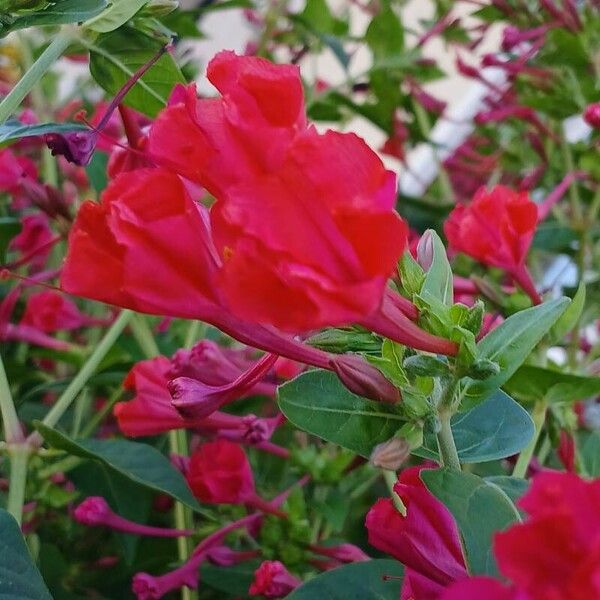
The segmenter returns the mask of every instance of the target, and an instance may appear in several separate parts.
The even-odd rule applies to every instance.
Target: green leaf
[[[104,190],[108,182],[107,171],[108,159],[109,157],[107,153],[100,151],[96,151],[93,156],[89,164],[85,167],[87,175],[94,190],[99,194]]]
[[[63,450],[75,456],[98,461],[106,467],[142,486],[168,495],[200,513],[204,512],[202,508],[192,494],[181,473],[174,468],[166,457],[152,446],[127,440],[113,439],[109,440],[91,439],[82,439],[74,440],[62,433],[46,426],[39,422],[35,422],[34,426],[50,446]]]
[[[404,422],[400,415],[390,412],[386,405],[367,400],[352,393],[343,386],[335,374],[324,370],[311,370],[280,386],[278,390],[279,407],[287,418],[297,427],[307,432],[351,450],[365,457],[369,457],[374,446],[391,438]]]
[[[26,125],[17,120],[12,119],[0,124],[0,145],[16,142],[23,138],[37,136],[41,136],[52,133],[65,133],[77,131],[89,131],[89,128],[83,125],[75,123],[48,123],[33,125]]]
[[[567,298],[559,298],[522,311],[511,316],[482,339],[477,345],[478,358],[488,359],[499,364],[501,370],[499,374],[481,381],[467,380],[468,387],[464,397],[468,405],[472,405],[484,399],[510,379],[535,347],[563,313],[571,301]]]
[[[4,510],[0,509],[0,599],[5,600],[53,600],[39,572],[33,562],[19,526],[13,517]]]
[[[566,334],[570,332],[576,325],[584,309],[586,297],[586,288],[585,283],[581,281],[571,303],[563,313],[551,329],[549,334],[551,343],[556,343],[562,340]]]
[[[7,250],[12,239],[19,233],[21,226],[19,220],[11,217],[0,217],[0,264],[4,263]]]
[[[484,401],[468,411],[456,414],[452,417],[451,426],[460,461],[464,463],[481,463],[500,459],[516,454],[528,444],[534,434],[534,425],[529,413],[504,392],[498,391]],[[425,437],[423,447],[416,449],[413,453],[424,458],[439,459],[436,435],[430,434]]]
[[[372,20],[365,34],[365,40],[372,52],[375,60],[401,57],[404,49],[404,30],[399,18],[390,6],[388,2],[384,2],[382,8]]]
[[[0,34],[8,33],[8,31],[32,27],[68,24],[81,22],[89,19],[101,13],[107,5],[107,0],[56,0],[51,3],[43,10],[28,13],[18,17],[5,29],[0,28]]]
[[[229,567],[222,567],[216,566],[206,561],[200,566],[200,578],[203,585],[208,585],[218,591],[235,597],[242,598],[247,597],[249,588],[254,578],[254,572],[259,566],[261,561],[257,560],[251,560]]]
[[[510,393],[516,396],[522,401],[533,402],[544,399],[548,402],[572,402],[589,398],[600,393],[600,377],[581,376],[530,365],[524,365],[518,369],[504,387]]]
[[[96,32],[105,33],[113,31],[124,24],[136,14],[150,0],[113,0],[108,8],[98,15],[84,23],[84,26]]]
[[[501,488],[473,474],[447,469],[428,470],[421,471],[421,477],[429,491],[445,505],[455,518],[463,541],[469,572],[474,575],[483,574],[494,576],[498,573],[492,549],[492,539],[494,534],[506,528],[512,524],[520,521],[520,515],[508,496]]]
[[[579,454],[586,474],[591,477],[600,477],[600,431],[597,430],[582,436],[583,440],[579,445]]]
[[[510,476],[490,476],[485,477],[485,481],[496,485],[504,491],[514,504],[528,491],[530,484],[528,480]]]
[[[447,257],[445,248],[438,234],[433,230],[428,230],[422,235],[429,236],[432,244],[433,259],[430,267],[425,274],[425,279],[420,294],[426,301],[431,296],[448,306],[452,306],[453,300],[453,274]]]
[[[346,565],[326,572],[305,583],[287,596],[285,600],[314,600],[319,599],[326,600],[398,600],[402,581],[403,567],[398,561],[387,559],[375,559],[369,561],[359,562]],[[384,579],[384,575],[391,575],[399,579],[388,580]]]
[[[128,26],[124,26],[112,32],[100,36],[90,52],[90,72],[98,84],[110,94],[114,95],[130,79],[134,72],[151,60],[164,44]],[[125,98],[125,104],[153,118],[166,105],[166,101],[173,87],[178,83],[184,83],[184,78],[170,54],[165,53],[144,75],[133,87]]]

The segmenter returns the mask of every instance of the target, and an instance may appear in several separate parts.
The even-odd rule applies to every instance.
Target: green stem
[[[205,323],[198,321],[193,321],[190,325],[187,331],[184,343],[184,347],[188,349],[192,347],[196,342],[204,333],[205,327]]]
[[[138,344],[149,360],[157,356],[161,353],[146,318],[142,315],[136,315],[131,323],[132,332]],[[185,430],[171,430],[168,435],[170,454],[188,455],[187,436]],[[177,501],[174,508],[175,525],[176,529],[193,529],[193,518],[191,510]],[[191,540],[180,536],[177,540],[178,556],[181,563],[185,562],[190,556],[192,551]],[[181,600],[193,600],[197,598],[197,592],[184,586],[181,590]]]
[[[84,438],[90,437],[94,433],[96,429],[104,419],[112,410],[115,404],[123,394],[123,389],[120,385],[105,403],[99,411],[95,412],[91,419],[88,422],[81,432],[81,437]]]
[[[519,455],[512,474],[513,477],[525,478],[529,464],[533,455],[546,418],[547,404],[545,401],[537,401],[533,410],[532,416],[535,426],[535,430],[534,435],[528,446],[523,449]]]
[[[24,99],[36,84],[42,77],[54,64],[70,44],[73,38],[73,31],[63,31],[53,38],[51,42],[18,82],[4,98],[0,104],[0,123],[4,122],[16,112]]]
[[[169,445],[171,453],[183,455],[188,455],[187,434],[185,430],[173,430],[169,432]],[[178,529],[192,529],[194,528],[192,511],[179,502],[175,502],[175,527]],[[191,539],[184,537],[177,537],[178,556],[182,564],[189,558],[193,549]],[[182,600],[194,600],[198,598],[197,590],[192,590],[184,586],[181,590],[181,596]]]
[[[43,424],[49,427],[54,427],[92,376],[101,362],[117,340],[131,319],[134,313],[129,310],[123,310],[118,317],[112,324],[78,373],[71,382],[42,421]],[[38,434],[31,434],[30,439],[31,443],[40,444],[41,440]]]
[[[130,324],[133,335],[137,343],[148,359],[150,359],[160,355],[160,351],[157,344],[152,331],[146,319],[143,315],[135,315]]]
[[[394,487],[397,481],[397,473],[394,471],[384,469],[383,472],[384,479],[387,485],[394,505],[399,512],[405,517],[407,513],[406,507],[396,492],[394,491]]]
[[[4,430],[4,438],[7,443],[13,443],[23,441],[23,432],[20,425],[6,373],[1,356],[0,357],[0,413],[2,417]]]
[[[22,514],[25,496],[25,491],[27,476],[27,467],[31,449],[28,444],[17,444],[10,447],[9,451],[10,463],[10,483],[7,502],[7,510],[16,520],[20,525],[22,521]]]
[[[441,428],[437,434],[437,438],[440,456],[442,462],[442,466],[461,471],[461,467],[451,427],[451,411],[443,408],[441,408],[438,413]]]

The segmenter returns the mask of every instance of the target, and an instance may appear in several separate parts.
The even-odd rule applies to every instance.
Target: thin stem
[[[73,38],[73,32],[68,30],[61,32],[53,38],[51,42],[18,82],[4,98],[0,104],[0,123],[4,122],[17,111],[23,100],[41,78],[54,64],[70,44]]]
[[[16,520],[20,526],[22,519],[22,514],[25,496],[25,491],[27,476],[27,467],[31,449],[27,444],[18,444],[10,447],[9,453],[10,461],[10,484],[7,502],[7,510]]]
[[[160,351],[157,344],[151,329],[148,324],[147,319],[142,315],[134,315],[134,316],[130,324],[133,335],[137,343],[148,359],[150,359],[160,355]]]
[[[170,451],[174,454],[184,455],[188,454],[186,430],[171,430],[168,435]],[[192,511],[179,502],[176,501],[174,511],[175,515],[175,529],[194,529]],[[178,555],[180,562],[185,563],[188,559],[193,549],[191,539],[184,537],[178,537],[177,541]],[[181,590],[181,596],[182,600],[194,600],[198,598],[197,590],[192,590],[184,586]]]
[[[457,470],[461,470],[460,462],[451,427],[451,411],[443,408],[438,413],[441,428],[437,434],[437,440],[442,466]]]
[[[4,430],[4,438],[7,443],[13,443],[23,441],[23,432],[20,425],[6,373],[1,356],[0,357],[0,413],[2,417]]]
[[[578,228],[584,225],[583,220],[583,214],[582,203],[579,194],[579,190],[577,182],[575,180],[569,187],[569,192],[568,190],[571,205],[573,225]],[[561,140],[561,147],[566,168],[569,173],[575,171],[575,166],[569,142],[566,140]]]
[[[184,343],[184,347],[188,349],[192,347],[201,336],[204,335],[206,324],[200,321],[195,320],[191,323],[187,331]]]
[[[99,411],[95,412],[91,419],[88,422],[81,432],[81,437],[84,438],[90,437],[94,433],[96,429],[104,419],[111,411],[115,404],[123,394],[123,387],[118,387],[102,407]]]
[[[132,332],[136,341],[148,359],[158,356],[160,351],[147,320],[143,315],[135,315],[131,323]],[[171,430],[168,434],[170,454],[187,455],[188,451],[187,444],[187,438],[185,430]],[[190,510],[179,502],[175,502],[174,511],[175,529],[193,529],[193,518]],[[191,540],[180,536],[177,540],[178,556],[181,563],[186,563],[192,552]],[[197,598],[197,592],[184,586],[181,590],[181,600],[193,600]]]
[[[397,474],[395,471],[384,469],[383,472],[384,479],[387,485],[394,505],[397,510],[405,517],[407,513],[406,507],[399,496],[394,490],[394,487],[397,481]]]
[[[96,370],[101,362],[117,340],[131,319],[134,314],[131,310],[123,310],[118,317],[112,324],[85,363],[79,372],[71,382],[42,421],[43,424],[49,427],[54,427],[89,380]],[[38,434],[31,434],[30,441],[35,444],[42,443]]]
[[[512,477],[525,478],[531,459],[533,455],[546,418],[547,404],[545,401],[538,401],[535,405],[532,414],[532,418],[535,425],[535,430],[534,435],[528,446],[523,449],[520,453],[513,471]]]

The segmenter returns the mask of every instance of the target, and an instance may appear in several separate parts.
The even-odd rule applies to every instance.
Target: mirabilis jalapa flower
[[[320,134],[306,122],[301,82],[297,67],[273,64],[258,57],[241,57],[222,51],[209,64],[207,76],[223,97],[198,100],[194,86],[175,88],[168,107],[160,113],[148,134],[147,155],[157,166],[125,173],[112,180],[99,203],[84,202],[69,236],[69,249],[62,275],[62,287],[71,293],[144,312],[207,321],[244,343],[312,365],[334,370],[352,391],[378,399],[397,400],[397,392],[370,366],[357,356],[335,356],[306,347],[290,335],[325,327],[358,322],[401,343],[430,352],[456,354],[456,344],[422,331],[405,313],[415,317],[414,307],[385,287],[406,244],[407,227],[394,209],[396,194],[395,177],[358,136],[330,131]],[[197,184],[202,186],[217,199],[209,210],[198,202]]]

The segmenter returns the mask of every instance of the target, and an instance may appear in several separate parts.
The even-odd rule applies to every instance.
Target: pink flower
[[[99,497],[89,497],[76,507],[73,513],[75,520],[83,524],[90,526],[104,526],[119,531],[136,535],[141,535],[159,537],[175,537],[190,536],[193,532],[189,530],[184,530],[161,528],[136,523],[119,516],[112,511],[104,498]]]
[[[530,200],[527,192],[516,192],[502,185],[496,185],[490,192],[481,187],[469,205],[457,205],[450,214],[444,225],[444,231],[448,239],[451,250],[464,253],[487,265],[502,268],[512,276],[532,298],[536,303],[540,301],[534,285],[525,265],[525,261],[534,236],[538,220],[538,209],[535,203]]]
[[[302,583],[299,579],[292,575],[280,561],[264,561],[255,572],[253,581],[249,589],[249,596],[257,596],[261,595],[269,599],[276,599],[285,597],[292,591]]]
[[[453,518],[445,506],[430,493],[421,480],[419,475],[423,467],[413,467],[404,470],[400,475],[394,489],[406,507],[406,517],[399,513],[390,498],[379,499],[367,514],[366,525],[370,544],[382,551],[390,554],[406,566],[401,598],[408,599],[412,597],[419,599],[434,599],[452,582],[467,576],[458,530]]]
[[[100,324],[105,322],[95,320],[80,312],[76,305],[62,294],[51,289],[33,294],[28,298],[21,324],[36,328],[46,333],[50,333],[55,331],[76,329],[88,325]]]
[[[30,256],[29,264],[36,270],[43,268],[50,253],[51,249],[51,243],[54,237],[49,225],[47,217],[41,213],[36,213],[24,216],[21,220],[22,229],[20,233],[13,238],[9,246],[11,250],[18,250],[22,257]]]
[[[596,129],[600,129],[600,102],[599,102],[588,105],[585,110],[583,117],[586,123],[592,127]]]

